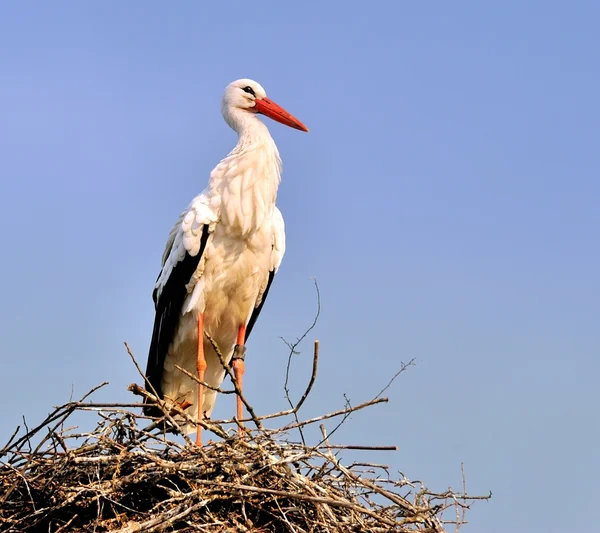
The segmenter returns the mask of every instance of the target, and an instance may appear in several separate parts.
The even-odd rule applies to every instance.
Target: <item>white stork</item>
[[[298,120],[268,98],[262,86],[251,79],[240,79],[226,86],[221,106],[222,115],[229,126],[238,133],[238,144],[211,172],[208,187],[194,199],[180,216],[170,233],[162,259],[162,269],[157,279],[153,295],[156,313],[146,372],[147,383],[162,399],[180,404],[195,421],[211,415],[216,399],[216,391],[198,384],[175,367],[179,366],[214,388],[219,387],[225,377],[225,370],[205,333],[210,335],[227,361],[231,361],[236,383],[242,388],[245,344],[262,308],[271,284],[284,255],[285,239],[283,216],[275,204],[281,173],[281,160],[276,146],[267,128],[257,115],[262,114],[290,127],[307,132],[307,128]],[[201,425],[189,425],[185,429],[197,432],[196,444],[201,445]],[[237,418],[242,419],[242,401],[237,397]],[[146,412],[153,413],[152,407],[148,406]]]

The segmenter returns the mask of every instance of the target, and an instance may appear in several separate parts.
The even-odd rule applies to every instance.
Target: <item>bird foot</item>
[[[185,410],[192,406],[192,403],[186,400],[182,401],[184,402],[177,402],[177,404],[181,410]]]
[[[185,400],[180,402],[178,401],[174,401],[169,411],[169,415],[171,416],[175,416],[179,410],[185,411],[187,409],[192,405],[189,401]]]

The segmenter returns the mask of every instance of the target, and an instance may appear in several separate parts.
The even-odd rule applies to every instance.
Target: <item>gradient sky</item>
[[[0,435],[4,441],[25,414],[29,423],[38,422],[56,405],[106,379],[111,383],[96,399],[128,401],[127,384],[139,379],[121,344],[126,340],[144,365],[153,323],[152,289],[166,237],[178,214],[205,185],[212,167],[235,145],[235,135],[221,119],[219,104],[224,85],[242,76],[259,80],[270,96],[309,126],[309,135],[268,122],[285,164],[278,201],[287,225],[287,254],[248,348],[246,391],[261,414],[285,408],[282,387],[287,351],[278,336],[293,340],[311,323],[316,308],[312,276],[317,276],[322,296],[322,317],[295,361],[292,391],[298,396],[307,381],[312,339],[321,339],[320,373],[304,414],[310,416],[343,407],[344,393],[356,404],[376,394],[404,360],[417,363],[389,389],[390,403],[354,415],[332,440],[339,443],[398,444],[399,452],[360,457],[385,463],[436,490],[460,486],[460,462],[464,463],[470,493],[494,492],[492,501],[476,504],[463,531],[541,533],[589,530],[600,492],[599,361],[600,335],[600,139],[598,2],[321,2],[317,10],[310,3],[254,2],[36,2],[4,0],[0,8],[0,236],[2,241],[0,327],[2,373]],[[233,415],[234,399],[219,398],[214,417]]]

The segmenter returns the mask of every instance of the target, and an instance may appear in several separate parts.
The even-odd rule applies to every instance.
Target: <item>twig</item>
[[[182,504],[169,511],[155,518],[146,521],[140,524],[135,524],[118,530],[114,533],[132,533],[142,531],[149,533],[153,533],[157,531],[163,531],[169,526],[191,514],[200,508],[205,506],[209,501],[203,500],[189,507],[185,504]]]
[[[365,451],[398,451],[398,447],[394,445],[388,446],[379,446],[357,445],[330,445],[326,448],[333,449],[360,450]]]
[[[23,468],[25,471],[37,453],[48,439],[73,411],[71,407],[66,408],[64,407],[54,411],[54,413],[61,410],[65,410],[62,416],[58,417],[58,423],[53,426],[45,437],[40,442],[34,450]],[[46,417],[46,424],[43,423],[32,430],[28,431],[26,435],[22,437],[21,442],[29,442],[31,437],[39,431],[43,427],[48,425],[48,420],[54,421],[57,419],[53,416]],[[0,503],[5,503],[16,487],[16,482],[5,493],[0,500]],[[104,382],[93,388],[80,399],[81,402],[91,394],[108,383]],[[13,446],[17,445],[18,441]]]
[[[219,387],[215,387],[211,385],[204,381],[202,381],[195,375],[178,365],[175,365],[175,368],[197,383],[204,386],[209,389],[217,392],[223,394],[236,394],[236,390],[224,390]]]
[[[291,415],[299,411],[300,408],[310,393],[315,381],[317,372],[319,355],[319,341],[315,341],[314,348],[312,370],[311,377],[306,389],[298,403],[291,409],[284,410],[279,412],[266,415],[256,416],[256,419],[262,421]],[[229,424],[234,423],[234,419],[225,419],[225,420],[214,421],[220,424]],[[240,422],[248,422],[254,420],[251,418],[241,419]]]
[[[409,366],[414,366],[415,358],[413,358],[407,363],[401,362],[401,366],[399,370],[394,374],[387,384],[374,398],[379,398],[393,383],[399,375],[405,371]]]
[[[394,522],[381,516],[365,508],[348,501],[338,500],[327,498],[310,496],[299,493],[293,493],[285,491],[247,485],[238,485],[231,483],[212,481],[206,482],[199,480],[199,484],[211,484],[234,490],[252,492],[287,497],[291,499],[309,501],[317,503],[324,503],[333,507],[342,507],[349,508],[358,512],[366,514],[385,524],[392,526],[396,525]]]
[[[317,323],[321,312],[321,304],[320,291],[316,277],[313,277],[317,299],[317,310],[312,323],[303,334],[299,337],[295,343],[290,343],[282,337],[279,338],[287,345],[290,350],[287,361],[284,385],[283,386],[286,399],[290,406],[290,414],[293,414],[296,422],[299,422],[297,414],[300,407],[304,402],[313,384],[316,377],[316,367],[318,359],[319,341],[315,341],[314,347],[313,366],[313,370],[307,391],[295,407],[291,399],[289,387],[289,382],[291,363],[293,356],[299,354],[296,349],[309,333],[313,330]],[[304,435],[301,426],[298,426],[300,437],[304,445],[305,443]]]
[[[19,424],[15,429],[13,433],[5,445],[0,451],[0,457],[4,456],[6,450],[8,450],[11,446],[13,439],[15,438],[19,431],[21,426]]]
[[[166,407],[166,403],[158,397],[156,390],[152,386],[141,369],[127,342],[124,343],[126,350],[138,372],[146,384],[149,384],[156,400],[156,403],[162,411],[164,416],[173,426],[177,428],[184,439],[189,446],[193,445],[191,440],[183,429],[179,425],[170,414]]]
[[[319,352],[319,348],[320,344],[318,340],[314,340],[314,345],[313,356],[312,369],[311,376],[308,384],[302,396],[298,402],[293,408],[292,411],[294,414],[298,412],[310,393],[314,384],[316,378],[318,366]]]
[[[205,337],[209,340],[223,367],[231,380],[237,394],[243,403],[250,415],[251,419],[259,430],[263,430],[264,429],[260,420],[256,415],[253,408],[246,399],[236,380],[230,365],[226,360],[213,338],[205,331]]]
[[[354,412],[370,406],[389,402],[388,398],[378,398],[363,403],[353,407],[349,407],[323,415],[299,422],[290,423],[282,428],[282,431],[286,431],[298,427],[302,427],[320,421]]]

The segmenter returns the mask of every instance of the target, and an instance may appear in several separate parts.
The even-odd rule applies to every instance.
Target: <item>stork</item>
[[[196,445],[202,445],[202,428],[199,422],[210,415],[214,407],[218,388],[225,377],[225,370],[207,335],[213,340],[226,361],[231,364],[238,387],[242,390],[245,344],[260,313],[285,251],[284,219],[275,204],[281,176],[281,161],[278,150],[265,124],[257,116],[261,114],[290,127],[307,132],[307,127],[270,99],[261,85],[251,79],[240,79],[227,85],[222,99],[221,112],[226,122],[238,135],[237,145],[211,172],[208,187],[191,201],[170,232],[162,258],[162,267],[154,287],[155,320],[146,369],[146,386],[161,398],[182,406],[197,424],[186,424],[186,432],[196,431]],[[237,397],[237,419],[242,420],[243,404]],[[177,366],[198,377],[199,383],[180,371]],[[146,413],[153,414],[152,405],[146,405]]]

